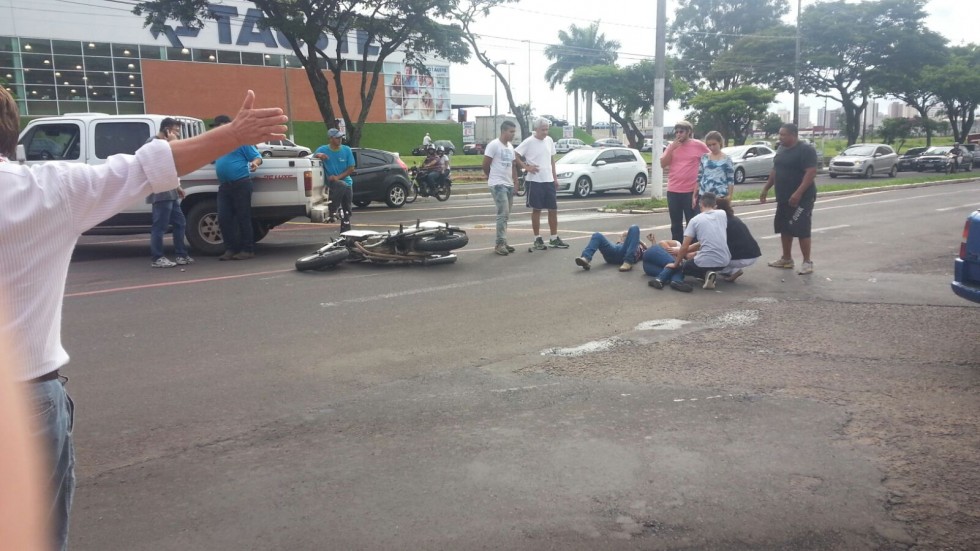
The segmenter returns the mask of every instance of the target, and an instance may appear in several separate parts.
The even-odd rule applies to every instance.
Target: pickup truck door
[[[25,146],[26,158],[29,164],[54,160],[77,161],[82,159],[81,144],[83,133],[81,121],[60,119],[57,121],[38,123],[32,126],[18,142]]]

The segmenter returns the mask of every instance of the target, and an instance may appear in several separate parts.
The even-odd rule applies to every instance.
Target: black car
[[[900,156],[897,163],[897,171],[911,171],[916,170],[916,159],[924,153],[927,149],[926,147],[915,147],[907,149],[905,153]]]
[[[960,170],[972,171],[973,161],[972,154],[964,150],[960,150],[960,155],[953,155],[954,146],[939,146],[932,147],[915,159],[915,166],[917,171],[932,171],[948,173],[956,172]],[[962,158],[962,165],[960,162]]]
[[[408,176],[407,167],[403,161],[392,153],[375,149],[361,148],[352,148],[356,164],[356,170],[353,175],[353,204],[359,207],[365,207],[373,201],[385,202],[390,208],[399,208],[404,205],[407,194],[411,184]]]
[[[563,127],[568,125],[568,121],[564,119],[559,118],[549,115],[543,115],[542,117],[550,121],[551,125],[558,127]]]
[[[449,140],[435,140],[431,143],[433,147],[437,148],[441,146],[448,155],[454,155],[456,151],[455,145]],[[412,150],[412,156],[425,156],[426,152],[427,146],[421,145]]]

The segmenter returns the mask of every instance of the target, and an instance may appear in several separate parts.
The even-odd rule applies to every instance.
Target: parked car
[[[959,296],[975,302],[980,302],[980,210],[976,210],[966,220],[958,257],[954,261],[954,276],[951,286],[953,292]]]
[[[463,149],[463,153],[466,155],[481,155],[484,153],[486,144],[480,143],[472,143],[470,144],[464,144]]]
[[[287,139],[282,139],[256,144],[256,147],[263,157],[305,157],[311,155],[311,150],[306,147],[300,146]]]
[[[770,149],[775,150],[776,146],[772,142],[764,140],[759,140],[752,142],[751,146],[752,145],[762,145],[767,147]]]
[[[870,178],[876,173],[884,173],[891,177],[896,176],[898,156],[890,146],[883,144],[855,144],[848,147],[838,155],[832,158],[829,167],[828,174],[832,178],[842,175]]]
[[[980,146],[976,143],[965,143],[960,146],[969,152],[973,156],[972,167],[977,168],[980,163]]]
[[[573,138],[562,138],[555,143],[556,152],[561,153],[566,153],[572,150],[587,147],[587,145],[581,140]]]
[[[356,168],[353,177],[353,204],[360,207],[365,207],[373,201],[385,202],[390,208],[399,208],[404,205],[407,194],[411,185],[407,167],[403,161],[393,153],[375,149],[363,148],[352,148],[356,164]]]
[[[923,147],[915,147],[907,149],[905,153],[900,156],[898,160],[897,167],[897,171],[909,171],[916,170],[916,159],[924,153],[929,148]]]
[[[938,172],[949,173],[960,170],[972,171],[973,161],[972,153],[967,150],[962,150],[959,157],[952,155],[953,146],[937,146],[930,148],[916,159],[916,170],[921,172],[926,171],[934,171]]]
[[[564,119],[559,118],[549,115],[542,115],[542,117],[550,121],[552,126],[561,127],[568,125],[568,121]]]
[[[611,147],[620,147],[624,146],[623,142],[615,138],[606,138],[602,139],[596,140],[592,143],[592,147],[596,148]]]
[[[647,165],[637,150],[623,147],[609,147],[599,149],[585,148],[571,151],[556,161],[556,166],[559,194],[572,194],[578,197],[585,197],[594,191],[606,191],[616,189],[628,189],[634,196],[643,193],[649,181]]]
[[[775,156],[775,151],[766,145],[745,145],[722,148],[722,152],[731,157],[735,168],[734,180],[736,185],[741,184],[748,178],[768,177],[773,167],[773,160]]]
[[[451,140],[434,140],[431,146],[436,147],[442,146],[449,156],[455,154],[456,150],[455,146]],[[420,145],[412,150],[412,156],[426,156],[426,146]]]

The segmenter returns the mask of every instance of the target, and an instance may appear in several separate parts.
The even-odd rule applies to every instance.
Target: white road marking
[[[964,208],[968,208],[975,209],[978,205],[975,203],[968,203],[970,204],[965,204],[957,206],[934,209],[938,212],[944,212]]]
[[[618,337],[611,337],[611,338],[588,342],[576,347],[566,348],[552,348],[541,351],[541,356],[559,356],[564,357],[581,356],[589,353],[607,350],[626,342],[622,339]]]

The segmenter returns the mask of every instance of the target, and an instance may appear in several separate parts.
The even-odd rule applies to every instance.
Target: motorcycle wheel
[[[451,186],[446,184],[440,184],[437,188],[434,194],[435,197],[438,201],[443,202],[449,199],[451,194]]]
[[[422,237],[414,241],[413,247],[415,251],[431,252],[450,251],[465,246],[468,242],[468,236],[464,233],[457,234],[435,235]]]
[[[405,203],[408,204],[413,203],[418,197],[418,188],[417,184],[413,183],[409,188],[406,193]]]
[[[296,260],[295,265],[297,271],[322,270],[333,267],[348,258],[350,252],[345,248],[336,248],[320,253],[316,253],[302,257]]]

